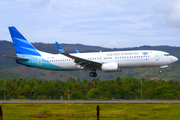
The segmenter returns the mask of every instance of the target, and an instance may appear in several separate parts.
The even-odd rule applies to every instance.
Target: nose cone
[[[172,56],[171,60],[173,63],[179,60],[178,59],[178,58],[174,56]]]

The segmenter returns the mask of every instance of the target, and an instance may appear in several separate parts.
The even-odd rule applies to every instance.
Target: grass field
[[[3,113],[3,120],[20,120],[18,119],[27,120],[38,120],[36,119],[45,120],[96,120],[96,112],[97,105],[101,106],[100,107],[100,120],[153,120],[180,120],[180,104],[170,104],[164,103],[164,104],[0,104],[1,107],[2,105]]]

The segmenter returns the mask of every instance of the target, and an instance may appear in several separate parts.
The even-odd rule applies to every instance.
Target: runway
[[[20,100],[16,101],[4,100],[6,101],[2,100],[0,102],[2,104],[20,104],[31,103],[35,104],[36,103],[51,104],[61,104],[65,103],[74,104],[124,104],[128,103],[133,104],[160,104],[167,103],[180,104],[180,100]]]

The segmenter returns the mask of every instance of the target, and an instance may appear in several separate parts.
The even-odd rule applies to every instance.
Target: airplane
[[[11,56],[3,55],[6,57],[16,60],[16,63],[27,66],[28,67],[33,67],[41,69],[60,71],[88,70],[91,71],[89,74],[90,77],[96,77],[97,75],[96,70],[101,70],[105,72],[119,72],[124,68],[133,68],[154,67],[160,67],[160,68],[159,72],[162,73],[162,68],[167,68],[169,64],[171,64],[179,60],[178,59],[178,58],[169,54],[169,53],[163,51],[151,50],[139,50],[125,51],[99,52],[79,53],[79,51],[75,49],[76,53],[67,53],[61,48],[57,42],[56,43],[57,47],[59,51],[59,54],[52,54],[37,50],[16,28],[12,26],[13,27],[9,27],[9,31],[13,42],[16,53],[17,56]]]

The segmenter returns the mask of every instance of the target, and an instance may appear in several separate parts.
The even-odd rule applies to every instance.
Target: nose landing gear
[[[159,74],[160,74],[164,71],[161,70],[159,70]]]
[[[89,76],[92,77],[97,77],[97,74],[95,69],[92,69],[92,72],[89,73]]]

